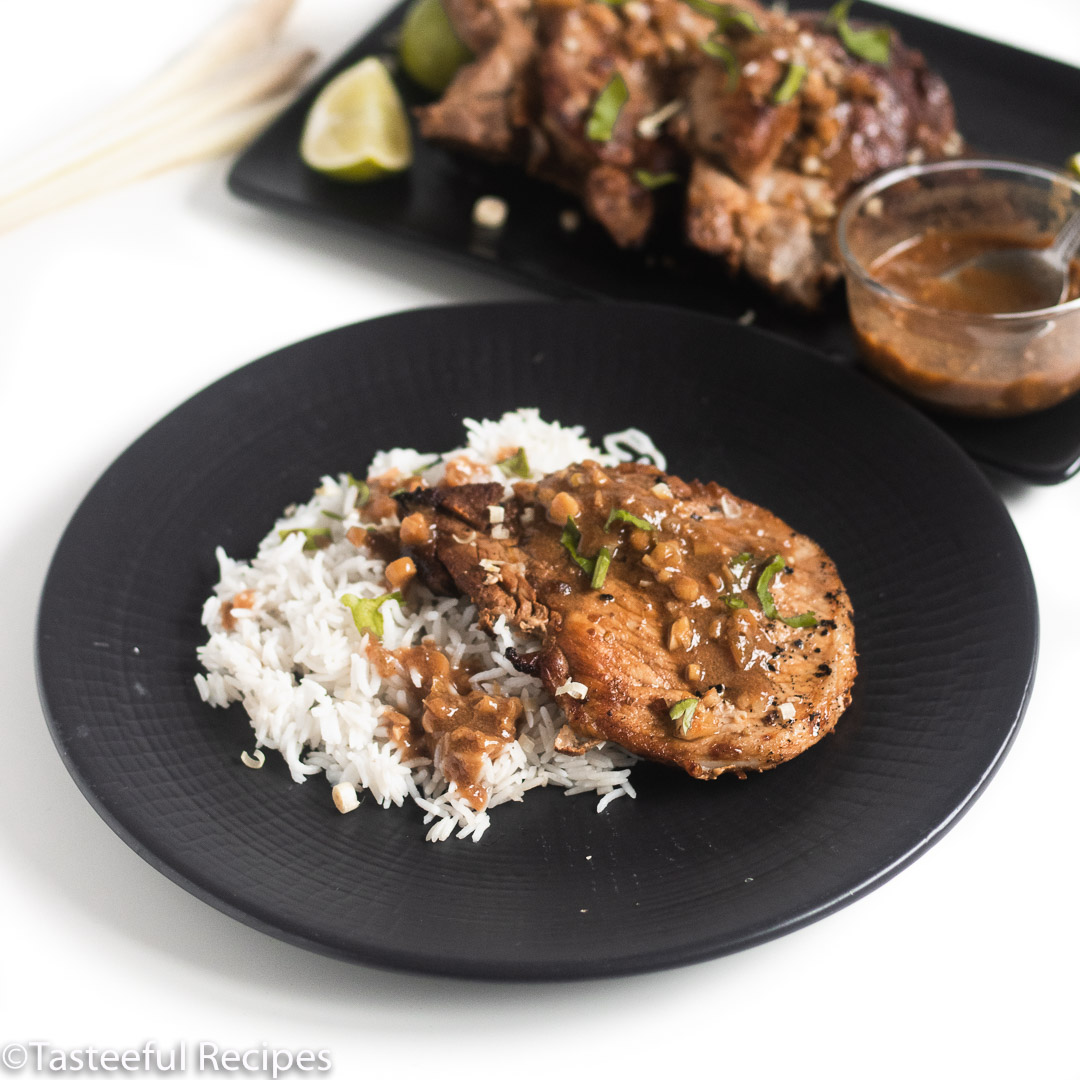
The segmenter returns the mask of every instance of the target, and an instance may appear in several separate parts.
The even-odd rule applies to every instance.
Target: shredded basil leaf
[[[783,79],[773,92],[771,101],[775,104],[783,104],[791,100],[798,92],[807,74],[807,69],[804,65],[797,63],[790,63]]]
[[[779,619],[788,625],[794,627],[809,627],[816,626],[818,621],[814,612],[807,612],[800,615],[787,618],[780,616],[770,590],[771,579],[785,566],[785,559],[781,556],[776,554],[765,566],[760,573],[756,587],[756,592],[765,615],[771,619]]]
[[[624,521],[629,523],[640,529],[647,531],[652,531],[653,527],[648,521],[635,515],[624,509],[618,508],[613,508],[610,512],[603,528],[605,533],[610,531],[611,525],[616,521]]]
[[[501,471],[506,475],[516,475],[523,478],[527,478],[531,475],[531,471],[524,448],[520,447],[512,456],[497,463]]]
[[[685,735],[689,732],[699,700],[695,697],[690,697],[677,702],[669,708],[669,715],[676,724],[680,734]]]
[[[685,0],[689,7],[701,14],[714,20],[718,32],[725,34],[742,31],[760,35],[762,30],[750,12],[729,3],[718,3],[713,0]]]
[[[314,527],[310,528],[290,528],[277,530],[279,537],[283,540],[291,534],[302,534],[306,538],[302,550],[307,551],[327,546],[330,542],[331,531],[329,527]]]
[[[369,486],[365,481],[357,479],[350,473],[345,473],[347,484],[356,487],[358,492],[355,503],[356,506],[361,507],[365,505],[370,499],[370,490]]]
[[[838,37],[847,52],[859,59],[878,64],[888,64],[890,57],[892,32],[886,25],[857,30],[851,27],[848,21],[848,14],[855,0],[839,0],[829,11],[825,21],[825,26],[835,28]]]
[[[733,93],[738,85],[740,74],[739,64],[734,52],[728,45],[712,37],[711,37],[699,43],[701,50],[711,57],[721,60],[725,65],[727,77],[724,88],[727,93]]]
[[[569,553],[574,561],[591,579],[595,571],[596,565],[596,559],[580,555],[577,549],[581,539],[581,533],[573,518],[568,518],[559,542]]]
[[[362,634],[371,631],[378,638],[382,639],[384,628],[383,618],[380,607],[389,600],[402,601],[402,594],[396,591],[373,598],[361,598],[351,594],[345,594],[340,598],[343,605],[351,611],[356,629]]]
[[[770,619],[778,619],[778,610],[770,591],[770,583],[775,574],[781,570],[786,563],[781,555],[776,555],[769,561],[761,571],[756,587],[756,592],[764,613]]]
[[[726,596],[724,598],[726,605],[733,609],[743,609],[748,606],[746,600],[739,596]]]
[[[612,549],[602,546],[599,550],[595,559],[595,564],[591,580],[591,587],[594,589],[600,589],[603,585],[612,560]]]
[[[629,95],[625,79],[616,71],[596,99],[586,126],[586,134],[589,141],[606,142],[611,139],[618,116]]]
[[[648,190],[656,190],[679,181],[679,175],[674,172],[655,173],[644,169],[639,169],[634,172],[634,179]]]

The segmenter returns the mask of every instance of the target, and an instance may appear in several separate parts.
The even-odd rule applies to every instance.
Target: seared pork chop
[[[831,730],[848,703],[857,668],[851,605],[835,566],[821,548],[765,509],[736,497],[715,483],[688,483],[643,464],[605,468],[587,460],[533,483],[517,484],[514,497],[503,500],[500,484],[474,484],[402,494],[404,508],[427,519],[427,528],[410,531],[427,539],[410,550],[431,585],[442,591],[455,586],[479,605],[481,624],[491,628],[499,619],[539,639],[536,653],[512,659],[537,673],[565,710],[569,726],[560,739],[559,748],[570,753],[609,738],[645,758],[677,765],[698,778],[772,768],[802,752]]]

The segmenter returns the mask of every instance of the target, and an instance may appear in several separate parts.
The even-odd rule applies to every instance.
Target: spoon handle
[[[1080,249],[1080,210],[1071,216],[1055,237],[1049,249],[1052,254],[1061,260],[1066,266]]]

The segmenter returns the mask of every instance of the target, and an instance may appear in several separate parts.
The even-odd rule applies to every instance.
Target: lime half
[[[366,181],[400,172],[411,164],[413,157],[409,124],[402,100],[384,64],[377,57],[368,57],[342,72],[323,88],[310,109],[301,140],[301,155],[306,164],[320,172],[339,179]]]
[[[446,89],[458,69],[472,58],[472,54],[457,36],[447,16],[440,0],[416,0],[408,9],[403,22],[399,44],[399,57],[403,68],[412,79],[426,89],[439,94]]]

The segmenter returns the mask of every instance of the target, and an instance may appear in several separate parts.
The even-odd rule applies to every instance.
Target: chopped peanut
[[[686,677],[689,682],[695,683],[700,682],[703,677],[704,672],[702,666],[696,663],[692,663],[687,666],[686,673]]]
[[[670,585],[671,590],[677,598],[686,602],[690,602],[696,600],[700,594],[700,589],[696,582],[690,577],[683,575],[679,575],[674,578]]]
[[[416,576],[417,569],[412,559],[406,556],[392,562],[386,567],[385,576],[390,587],[395,590],[403,588]]]
[[[643,529],[635,528],[631,533],[629,537],[630,546],[637,551],[646,551],[651,543],[651,538],[650,533]]]
[[[357,526],[351,526],[346,533],[346,539],[352,544],[357,547],[364,547],[367,541],[368,534],[365,528]]]
[[[551,522],[557,525],[565,525],[568,520],[577,516],[580,512],[580,506],[577,500],[567,492],[559,492],[554,497],[548,509],[548,517]]]
[[[342,814],[348,813],[357,808],[359,804],[355,788],[351,783],[343,782],[335,785],[332,790],[332,797],[336,807]]]
[[[679,649],[687,650],[692,646],[693,638],[693,633],[689,618],[682,616],[675,621],[670,629],[668,647],[670,652]]]
[[[430,526],[422,514],[417,512],[408,515],[402,520],[400,528],[400,538],[402,543],[412,546],[422,546],[430,541]]]

